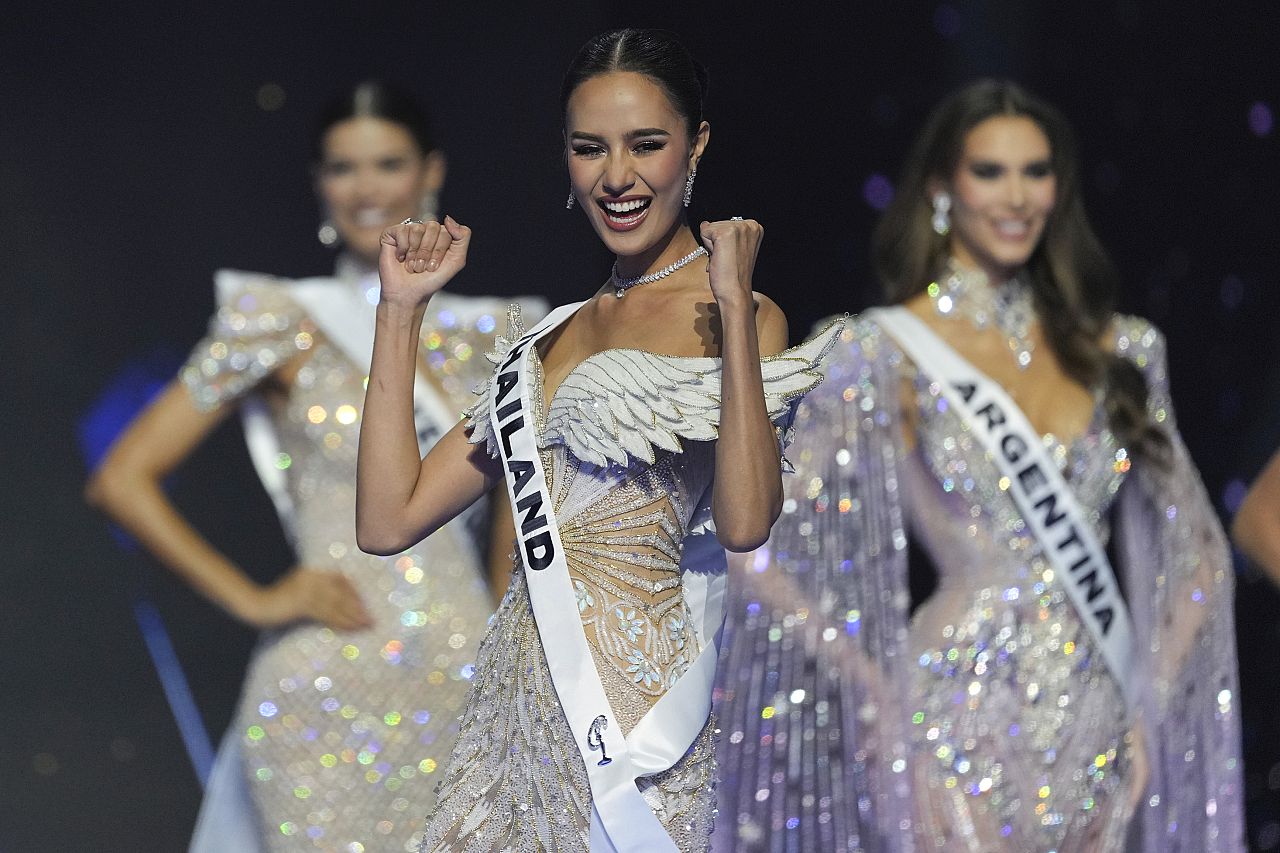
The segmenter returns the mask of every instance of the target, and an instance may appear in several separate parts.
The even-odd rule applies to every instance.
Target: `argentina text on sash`
[[[1132,673],[1134,639],[1131,619],[1117,578],[1106,553],[1068,483],[1023,412],[999,385],[965,360],[906,308],[900,306],[870,310],[866,315],[889,333],[920,370],[936,381],[946,402],[956,411],[989,455],[1003,478],[1023,520],[1041,546],[1043,554],[1093,639],[1131,706],[1137,685]]]

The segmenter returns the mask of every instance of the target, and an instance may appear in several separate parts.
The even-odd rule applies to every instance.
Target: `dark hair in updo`
[[[580,49],[565,74],[561,92],[562,115],[574,91],[586,80],[610,72],[632,72],[644,75],[662,88],[677,111],[685,120],[690,139],[695,135],[703,119],[703,108],[708,86],[707,71],[690,54],[671,32],[655,29],[628,29],[612,30],[593,38]]]
[[[406,92],[391,85],[378,81],[365,81],[340,94],[328,102],[320,112],[313,137],[312,159],[317,163],[323,159],[323,145],[325,134],[336,125],[354,118],[366,117],[380,119],[400,125],[411,135],[424,157],[436,149],[430,117],[420,103]]]

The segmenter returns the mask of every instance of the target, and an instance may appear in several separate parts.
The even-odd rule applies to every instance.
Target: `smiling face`
[[[582,206],[594,229],[609,249],[619,256],[637,256],[665,242],[684,223],[683,200],[685,183],[709,139],[709,127],[704,121],[691,142],[686,122],[661,87],[646,76],[632,72],[611,72],[590,78],[578,86],[568,101],[565,120],[568,165],[572,190]]]
[[[376,264],[383,228],[417,215],[424,194],[439,192],[444,177],[444,160],[437,152],[424,156],[409,131],[397,123],[374,117],[356,117],[333,125],[323,136],[322,158],[317,175],[317,191],[345,246],[368,263]]]
[[[994,280],[1006,280],[1027,263],[1039,243],[1056,200],[1057,189],[1049,140],[1034,120],[1021,116],[994,116],[974,126],[965,137],[963,151],[949,187],[952,198],[950,252],[962,266],[984,270]]]

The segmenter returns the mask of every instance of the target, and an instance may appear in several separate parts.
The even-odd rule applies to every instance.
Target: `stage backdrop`
[[[1178,420],[1214,497],[1229,514],[1245,483],[1280,440],[1280,380],[1274,344],[1280,301],[1277,286],[1277,80],[1267,1],[1219,4],[1112,2],[1065,4],[1037,0],[877,3],[608,3],[500,4],[331,0],[308,4],[173,4],[144,0],[78,11],[75,4],[21,4],[7,10],[0,34],[0,294],[0,446],[6,487],[0,490],[0,851],[170,851],[184,849],[201,793],[197,772],[227,725],[253,637],[137,553],[81,505],[83,477],[116,430],[178,366],[212,311],[211,271],[222,266],[294,275],[326,273],[333,259],[313,238],[318,219],[307,162],[312,115],[330,93],[363,77],[384,77],[412,88],[432,106],[450,168],[442,208],[476,230],[470,264],[454,287],[466,293],[543,293],[555,302],[583,298],[604,280],[610,263],[578,212],[566,212],[558,95],[561,72],[576,48],[595,32],[622,24],[674,28],[711,69],[711,145],[698,173],[694,218],[758,217],[767,227],[756,283],[786,309],[797,341],[821,315],[862,309],[877,299],[867,260],[869,230],[890,195],[904,149],[932,102],[977,75],[1013,75],[1061,106],[1081,132],[1088,209],[1124,275],[1123,309],[1148,315],[1168,334]],[[1275,591],[1241,566],[1239,610],[1251,841],[1261,851],[1280,845],[1279,607]],[[173,493],[211,539],[263,581],[276,576],[291,560],[243,451],[238,426],[225,425],[172,480]]]

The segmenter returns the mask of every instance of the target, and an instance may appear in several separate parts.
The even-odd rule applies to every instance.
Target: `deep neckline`
[[[1030,418],[1017,402],[1010,397],[1011,402],[1017,406],[1043,446],[1051,452],[1060,447],[1065,449],[1068,456],[1073,455],[1092,438],[1103,435],[1106,426],[1103,420],[1105,413],[1104,399],[1099,389],[1085,389],[1092,399],[1089,417],[1083,430],[1067,441],[1063,440],[1058,433],[1051,431],[1043,431],[1032,422]],[[912,370],[918,409],[930,414],[934,414],[934,407],[921,405],[919,398],[920,392],[928,390],[928,386],[938,381],[927,374],[904,353],[904,357]],[[999,385],[981,370],[974,368],[981,376],[994,384]],[[916,386],[916,380],[922,382],[924,386]],[[1007,395],[1008,390],[1000,386]]]
[[[1063,442],[1058,433],[1042,430],[1032,419],[1024,407],[1015,399],[1011,390],[973,362],[920,316],[905,306],[896,306],[908,318],[950,353],[952,357],[983,380],[1000,389],[1008,398],[1009,404],[1015,407],[1046,449],[1051,451],[1056,447],[1065,448],[1067,457],[1073,455],[1091,437],[1102,434],[1104,425],[1100,423],[1100,416],[1104,414],[1105,395],[1100,387],[1081,388],[1092,400],[1088,418],[1082,431]],[[901,345],[894,341],[894,345],[912,369],[915,375],[930,383],[941,381],[925,372]],[[889,332],[888,337],[893,340],[893,335]]]

